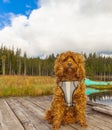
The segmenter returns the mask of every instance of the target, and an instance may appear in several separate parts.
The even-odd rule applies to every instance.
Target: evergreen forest
[[[17,48],[16,51],[12,48],[13,49],[8,49],[8,48],[2,45],[0,48],[0,75],[22,75],[39,76],[54,76],[54,62],[57,56],[56,56],[53,54],[45,57],[47,58],[42,59],[39,57],[27,57],[26,51],[22,57],[21,51],[22,50]],[[89,53],[88,55],[85,53],[84,52],[85,60],[86,76],[93,79],[102,80],[112,80],[112,57],[107,57],[99,55],[101,54],[93,53]]]

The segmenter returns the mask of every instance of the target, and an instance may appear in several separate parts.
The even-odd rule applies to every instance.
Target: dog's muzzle
[[[73,106],[74,105],[73,98],[73,94],[77,87],[78,87],[79,81],[62,81],[64,82],[60,82],[59,85],[62,90],[64,94],[65,101],[68,107],[69,106]]]

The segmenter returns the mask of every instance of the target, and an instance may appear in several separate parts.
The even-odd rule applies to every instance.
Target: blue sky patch
[[[37,2],[38,4],[38,0],[1,0],[0,3],[0,28],[1,30],[4,26],[9,25],[10,25],[11,21],[10,22],[10,17],[11,15],[9,14],[20,15],[24,15],[28,17],[33,9],[35,9],[39,8]]]

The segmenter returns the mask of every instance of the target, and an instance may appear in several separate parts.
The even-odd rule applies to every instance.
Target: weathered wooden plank
[[[94,113],[93,118],[97,119],[98,123],[100,121],[103,125],[111,129],[112,130],[112,117],[111,119],[107,118],[106,117],[105,115],[102,117],[101,118],[99,114],[95,114]]]
[[[92,107],[93,110],[103,113],[107,114],[112,116],[112,107],[106,106],[98,107],[100,106],[96,106]]]
[[[38,113],[39,118],[42,119],[43,115],[44,115],[43,110],[41,107],[39,107],[30,101],[26,100],[26,98],[17,98],[17,99],[21,104],[27,108],[32,111],[32,110]]]
[[[105,115],[101,113],[97,112],[96,113],[95,112],[93,116],[99,120],[102,120],[109,123],[109,125],[112,125],[112,116]]]
[[[36,127],[37,125],[39,130],[46,129],[44,130],[49,130],[49,126],[45,124],[45,120],[43,120],[43,113],[44,115],[43,110],[39,109],[41,108],[36,107],[32,104],[30,103],[32,102],[28,102],[24,99],[22,98],[18,98],[20,99],[17,99],[21,105],[21,106],[28,114],[31,121],[32,119],[33,123],[33,125],[34,123]]]
[[[86,130],[84,129],[89,130],[103,130],[101,128],[97,127],[95,121],[94,123],[92,119],[91,121],[88,117],[88,115],[86,118],[88,127],[86,128],[81,127],[79,124],[72,124],[70,125],[74,128],[77,128],[79,130]]]
[[[87,101],[87,105],[92,106],[102,106],[100,107],[105,106],[107,105],[105,105],[94,102],[90,101]]]
[[[22,109],[20,105],[19,105],[17,101],[12,98],[8,98],[10,99],[7,99],[7,102],[11,107],[18,118],[23,125],[25,129],[26,130],[37,130],[29,118],[28,115],[24,110],[25,109]],[[14,130],[15,130],[15,129],[14,128]]]
[[[93,117],[102,123],[102,127],[107,126],[105,127],[109,127],[106,129],[112,130],[112,116],[111,115],[112,111],[112,107],[101,104],[96,103],[88,102],[88,105],[91,105],[87,107],[91,107],[91,108],[94,112],[93,116],[90,117]]]
[[[4,124],[2,114],[0,110],[0,130],[8,130],[8,127]]]
[[[17,118],[12,111],[4,99],[0,99],[0,122],[1,126],[0,124],[1,129],[0,130],[15,130],[16,127],[16,130],[24,130],[23,126],[21,125]]]
[[[49,125],[48,123],[43,120],[44,114],[45,111],[36,105],[37,105],[27,100],[26,100],[26,98],[19,98],[19,99],[16,99],[20,102],[30,111],[36,114],[35,115],[37,115],[37,116],[42,121],[42,125],[45,125],[48,126],[51,129],[52,128],[52,125]],[[66,127],[65,126],[61,126],[61,128],[59,130],[68,130],[69,129],[69,130],[75,130],[75,128],[73,128],[67,125]],[[44,129],[45,129],[45,126],[44,126]],[[41,112],[42,112],[42,113]],[[41,113],[41,114],[40,113]],[[44,124],[43,124],[44,123]]]
[[[89,118],[87,119],[93,122],[93,126],[97,126],[99,129],[106,130],[111,130],[109,127],[104,124],[103,123],[100,119],[99,121],[98,119],[91,116],[86,117]]]
[[[37,108],[33,108],[34,106],[32,104],[28,103],[29,104],[23,103],[26,102],[22,100],[24,99],[19,99],[21,98],[17,99],[19,102],[22,108],[23,109],[24,109],[27,114],[28,112],[28,115],[30,119],[30,121],[31,119],[33,123],[38,129],[39,130],[44,130],[42,129],[49,130],[49,125],[48,127],[45,123],[45,120],[43,120],[43,114],[44,114],[42,110],[39,109],[41,108],[36,107]]]
[[[38,96],[37,98],[40,100],[47,100],[51,101],[53,97],[53,95],[49,95],[51,96]],[[35,97],[35,99],[36,99],[36,98]]]
[[[70,125],[71,126],[76,129],[79,130],[102,130],[102,129],[97,127],[92,124],[91,125],[89,121],[88,126],[87,128],[83,128],[78,124],[76,124],[72,125],[74,124]],[[88,122],[88,121],[87,120],[87,122]]]
[[[43,97],[42,99],[42,95],[41,97],[33,98],[36,102],[36,100],[42,103],[44,103],[45,106],[46,104],[45,103],[49,104],[49,106],[53,98],[53,96],[43,96]]]
[[[27,97],[26,99],[34,104],[38,106],[44,110],[49,108],[50,104],[50,101],[46,101],[46,100],[43,101],[38,98],[33,98]]]

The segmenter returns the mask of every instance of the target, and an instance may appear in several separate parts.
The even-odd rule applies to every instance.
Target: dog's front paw
[[[56,126],[51,127],[54,129],[52,130],[58,130],[58,127]]]
[[[53,127],[53,129],[51,130],[58,130],[58,129]]]
[[[80,122],[81,126],[85,128],[89,127],[88,126],[86,122]]]
[[[58,124],[54,124],[53,126],[53,130],[58,130],[58,129],[60,126],[60,124],[56,123]]]

